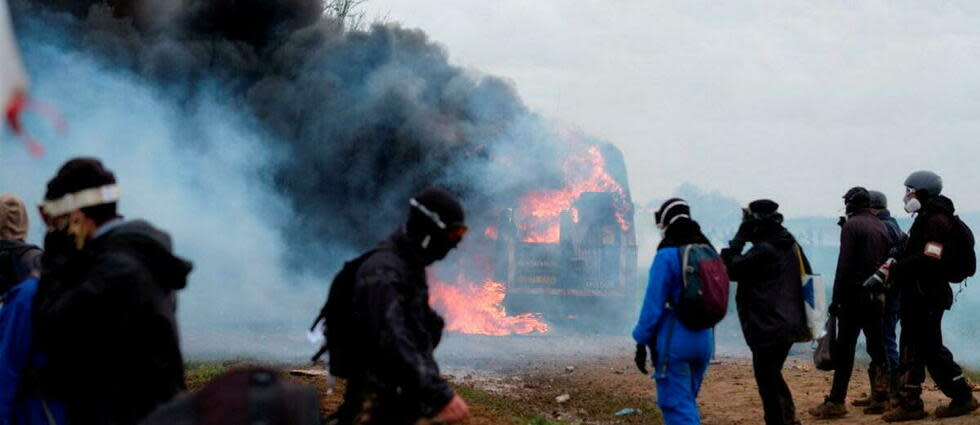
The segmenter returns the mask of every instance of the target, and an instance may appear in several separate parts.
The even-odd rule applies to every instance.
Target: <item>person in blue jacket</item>
[[[710,244],[697,223],[691,219],[690,206],[682,199],[674,198],[665,202],[656,213],[656,221],[663,235],[651,267],[649,281],[639,319],[633,333],[636,344],[636,365],[646,375],[647,349],[649,349],[655,370],[657,401],[666,425],[700,424],[700,417],[696,402],[697,396],[714,348],[713,329],[689,330],[666,305],[673,300],[679,299],[682,287],[682,271],[679,247],[691,244]]]
[[[37,277],[32,277],[15,286],[8,292],[4,308],[0,310],[0,425],[63,425],[67,423],[62,405],[52,400],[44,399],[36,377],[31,373],[42,365],[45,359],[44,353],[36,350],[33,341],[32,307],[38,286]]]

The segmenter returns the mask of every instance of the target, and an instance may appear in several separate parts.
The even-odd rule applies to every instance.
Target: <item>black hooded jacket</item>
[[[403,231],[398,231],[382,244],[382,248],[367,258],[358,270],[354,294],[354,313],[361,337],[361,352],[368,353],[362,376],[369,390],[388,402],[388,408],[406,416],[429,417],[439,412],[453,398],[453,392],[441,377],[433,352],[440,341],[445,321],[428,305],[429,291],[425,269],[431,262],[424,255],[420,246],[412,241]]]
[[[48,362],[39,372],[42,390],[46,395],[66,402],[71,423],[100,424],[134,424],[185,388],[183,364],[176,321],[176,291],[184,288],[192,264],[171,254],[171,237],[144,221],[129,221],[121,224],[87,243],[79,255],[65,265],[63,270],[44,270],[34,312],[36,339],[40,349],[48,353]]]
[[[730,278],[738,283],[736,294],[736,305],[744,337],[751,348],[763,347],[801,341],[808,333],[803,301],[800,262],[795,250],[796,242],[792,235],[780,225],[775,223],[767,223],[753,231],[750,240],[754,245],[744,255],[730,248],[723,249],[721,255],[726,264]],[[810,266],[804,254],[802,259],[806,271],[810,273]]]
[[[954,225],[955,206],[951,200],[943,195],[927,200],[915,219],[909,233],[909,238],[906,246],[891,269],[894,280],[893,284],[898,286],[903,298],[902,309],[925,310],[943,310],[951,308],[953,301],[952,291],[941,261],[925,255],[926,244],[932,242],[947,245],[950,240]]]

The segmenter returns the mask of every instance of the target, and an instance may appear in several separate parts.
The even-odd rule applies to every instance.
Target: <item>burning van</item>
[[[528,190],[509,207],[493,212],[489,225],[468,249],[464,249],[452,264],[440,266],[430,277],[430,303],[446,317],[446,330],[465,334],[498,335],[548,333],[552,324],[565,324],[590,330],[616,329],[634,317],[640,287],[636,269],[637,249],[633,212],[622,154],[613,145],[578,143],[563,163],[563,181],[546,188]]]
[[[597,318],[608,324],[620,323],[632,314],[638,287],[636,235],[633,220],[633,210],[622,153],[611,144],[589,146],[582,155],[570,159],[566,167],[566,186],[558,190],[533,191],[522,198],[516,207],[503,211],[496,227],[496,252],[494,264],[494,280],[504,283],[506,290],[504,306],[511,313],[542,313],[547,321],[558,322],[586,318],[593,324]]]

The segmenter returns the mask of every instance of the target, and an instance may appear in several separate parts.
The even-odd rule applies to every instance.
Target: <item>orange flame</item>
[[[520,226],[525,242],[558,243],[560,235],[560,216],[562,212],[570,210],[575,201],[585,192],[609,192],[618,193],[616,219],[625,231],[630,227],[626,220],[627,198],[621,185],[605,171],[605,161],[597,145],[591,146],[582,154],[569,156],[563,167],[565,174],[565,187],[558,190],[536,190],[530,192],[522,198],[518,212],[519,216]]]
[[[447,323],[446,330],[458,333],[500,336],[515,334],[548,333],[549,326],[541,320],[541,315],[529,313],[512,316],[508,315],[502,304],[505,296],[505,284],[488,279],[481,284],[469,282],[461,272],[456,283],[451,284],[430,278],[430,304],[444,315]]]

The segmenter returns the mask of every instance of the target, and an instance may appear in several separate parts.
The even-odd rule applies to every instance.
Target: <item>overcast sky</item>
[[[859,1],[796,2],[603,0],[453,0],[370,0],[365,6],[370,16],[387,15],[389,20],[425,30],[433,39],[447,48],[454,63],[511,80],[532,110],[615,143],[624,151],[636,201],[664,198],[685,181],[747,201],[759,197],[774,197],[789,215],[837,215],[841,209],[840,197],[850,185],[863,185],[884,190],[898,211],[904,176],[918,168],[934,169],[945,178],[947,191],[961,209],[980,210],[980,173],[975,171],[980,150],[980,1]]]

